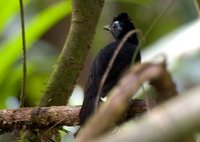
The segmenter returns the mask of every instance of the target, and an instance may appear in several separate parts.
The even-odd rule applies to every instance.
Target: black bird
[[[86,87],[84,91],[84,95],[85,95],[82,107],[80,113],[80,120],[81,126],[87,120],[90,115],[94,113],[95,107],[95,103],[97,98],[97,94],[101,79],[113,54],[123,37],[130,31],[134,29],[135,29],[135,27],[131,21],[131,19],[129,18],[127,13],[122,13],[118,15],[118,16],[114,18],[110,26],[105,26],[104,29],[110,31],[114,37],[116,41],[113,42],[109,44],[100,51],[93,62],[88,79],[86,83]],[[104,84],[102,91],[100,95],[101,97],[105,97],[110,90],[111,90],[113,86],[115,86],[125,69],[127,69],[131,64],[133,56],[134,53],[138,44],[138,39],[136,34],[132,34],[134,35],[130,36],[126,43],[125,43],[117,56]],[[136,62],[140,62],[141,58],[140,56],[140,52],[139,52],[136,57]]]

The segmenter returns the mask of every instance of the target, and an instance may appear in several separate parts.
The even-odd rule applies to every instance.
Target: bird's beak
[[[102,28],[107,31],[111,31],[111,25],[107,25]]]

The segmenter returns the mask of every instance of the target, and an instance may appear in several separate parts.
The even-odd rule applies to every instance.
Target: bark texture
[[[46,107],[28,108],[10,109],[4,110],[0,110],[0,134],[13,131],[15,129],[21,130],[22,129],[28,129],[32,131],[39,129],[42,130],[50,130],[50,128],[59,128],[59,127],[64,125],[69,126],[76,126],[80,124],[79,119],[79,114],[81,106],[76,106],[72,107],[68,106],[53,106],[51,107]],[[147,110],[145,103],[143,100],[135,99],[130,102],[128,111],[127,112],[121,120],[121,122],[125,121],[128,119],[132,118],[141,114]]]
[[[92,40],[95,33],[96,26],[105,0],[72,0],[73,7],[71,23],[71,26],[68,37],[61,53],[58,59],[57,65],[52,73],[50,78],[45,92],[38,106],[52,106],[65,105],[67,102],[73,90],[76,83],[77,78],[81,69],[82,69],[83,65],[89,50],[91,47]]]

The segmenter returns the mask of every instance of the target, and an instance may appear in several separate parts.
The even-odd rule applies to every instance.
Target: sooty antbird
[[[135,27],[131,21],[131,19],[129,18],[127,13],[122,13],[115,17],[112,22],[111,25],[107,26],[104,27],[104,29],[111,32],[114,37],[116,41],[112,42],[102,49],[101,50],[98,54],[93,62],[88,79],[86,83],[86,87],[84,91],[85,96],[84,99],[82,107],[80,113],[80,122],[82,125],[93,112],[94,112],[95,108],[95,103],[97,98],[97,94],[101,79],[113,54],[123,37],[130,31],[135,29]],[[111,90],[113,86],[115,86],[125,69],[127,69],[131,64],[134,53],[138,44],[137,34],[133,34],[125,43],[120,51],[117,56],[104,84],[102,91],[100,95],[101,97],[105,97],[110,90]],[[134,62],[140,62],[140,53],[138,53],[136,57],[136,61]]]

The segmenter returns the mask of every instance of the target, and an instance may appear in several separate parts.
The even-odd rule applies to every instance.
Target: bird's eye
[[[117,30],[121,30],[121,27],[119,21],[115,21],[112,25],[112,28]]]
[[[111,27],[114,29],[118,28],[117,27],[115,24]]]

